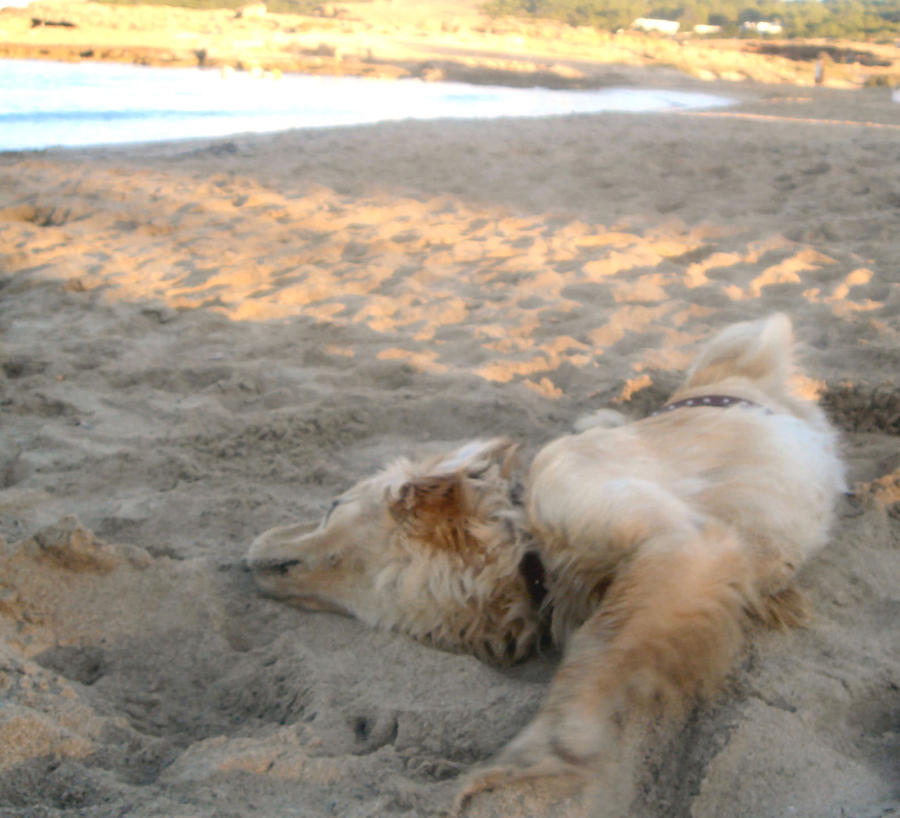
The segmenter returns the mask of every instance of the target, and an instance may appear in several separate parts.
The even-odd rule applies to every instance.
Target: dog
[[[513,443],[504,439],[477,441],[424,460],[399,459],[339,497],[318,526],[285,526],[263,533],[251,546],[246,560],[262,592],[306,607],[347,613],[373,626],[401,631],[440,648],[468,652],[491,661],[516,662],[548,638],[563,651],[562,661],[536,717],[491,763],[468,780],[460,803],[482,790],[532,776],[583,776],[617,752],[617,745],[634,725],[677,712],[715,691],[735,661],[753,619],[774,626],[802,624],[808,607],[794,580],[799,567],[826,544],[836,497],[845,489],[837,436],[819,407],[793,390],[792,326],[786,315],[727,326],[701,349],[679,389],[657,413],[625,425],[608,412],[579,433],[554,440],[540,450],[520,482]]]

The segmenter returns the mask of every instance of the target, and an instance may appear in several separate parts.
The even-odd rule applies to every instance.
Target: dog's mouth
[[[322,578],[321,573],[309,572],[304,560],[297,558],[272,558],[244,562],[244,568],[252,573],[260,592],[266,596],[303,609],[313,611],[323,611],[352,616],[349,610],[325,594],[311,589],[310,586],[316,586]]]
[[[285,576],[289,573],[291,568],[302,565],[303,561],[299,559],[293,558],[291,559],[276,559],[253,561],[252,563],[245,560],[244,563],[245,570],[251,571],[255,574],[267,574],[275,576]]]
[[[301,594],[279,597],[279,600],[296,607],[309,611],[318,611],[338,614],[350,617],[354,616],[352,612],[347,609],[333,600],[312,594]]]

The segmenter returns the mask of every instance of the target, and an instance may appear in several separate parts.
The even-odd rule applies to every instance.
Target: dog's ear
[[[502,477],[508,477],[515,465],[517,444],[506,438],[496,438],[488,441],[473,441],[438,459],[429,470],[433,475],[448,474],[463,474],[469,477],[479,477],[489,470],[491,466],[499,466]]]
[[[516,444],[504,438],[488,441],[475,441],[433,461],[421,474],[388,493],[387,503],[390,514],[396,522],[414,526],[418,537],[441,549],[459,551],[469,549],[470,530],[467,524],[470,517],[478,514],[480,492],[491,491],[485,486],[497,483],[491,477],[506,481],[514,467]]]
[[[477,544],[473,538],[468,524],[470,515],[470,504],[463,474],[457,474],[420,477],[403,484],[396,493],[388,497],[388,510],[394,521],[403,527],[406,532],[408,543],[444,552],[462,554],[477,550]]]
[[[448,517],[457,515],[460,511],[461,487],[461,476],[456,474],[419,477],[404,484],[395,492],[388,496],[388,507],[395,520],[402,521],[413,515],[420,516],[427,514],[442,514]]]

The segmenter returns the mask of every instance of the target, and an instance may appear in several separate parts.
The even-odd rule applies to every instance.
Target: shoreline
[[[493,20],[480,14],[474,2],[459,3],[460,8],[435,19],[424,18],[411,0],[373,0],[369,3],[328,6],[334,17],[268,14],[263,11],[193,10],[167,6],[118,6],[87,2],[51,2],[0,10],[0,58],[122,62],[156,66],[198,67],[290,73],[368,76],[385,78],[418,77],[425,80],[567,89],[596,88],[629,81],[635,70],[652,70],[689,80],[814,86],[814,61],[762,53],[762,41],[674,39],[628,32],[615,34],[548,21],[507,18]],[[855,89],[871,82],[900,82],[900,47],[844,43],[866,52],[877,52],[883,65],[875,67],[826,61],[825,86]]]
[[[653,82],[653,72],[593,90],[559,90],[421,82],[413,78],[391,80],[363,77],[336,77],[299,74],[279,76],[220,75],[213,69],[171,69],[126,65],[97,69],[96,64],[78,63],[70,69],[56,64],[26,61],[19,71],[12,62],[0,63],[0,74],[10,87],[37,88],[42,111],[50,104],[60,109],[59,117],[45,122],[40,112],[27,113],[30,93],[19,93],[12,104],[22,112],[12,116],[0,138],[0,152],[122,146],[202,140],[226,140],[238,137],[323,128],[365,126],[384,122],[518,120],[625,112],[650,113],[731,108],[745,95],[705,85],[687,88],[687,83]],[[170,113],[159,102],[170,93],[178,93],[178,102]],[[133,100],[134,87],[144,88],[146,103]],[[100,108],[122,113],[111,118],[92,112]]]
[[[744,121],[749,125],[769,123],[774,127],[837,127],[851,134],[855,129],[861,134],[871,129],[890,132],[900,130],[900,106],[892,102],[889,88],[866,88],[857,90],[814,87],[802,89],[752,83],[702,82],[662,69],[660,74],[651,69],[632,69],[621,87],[627,90],[644,88],[709,94],[731,99],[725,108],[669,109],[650,111],[618,111],[578,112],[529,116],[504,115],[495,117],[438,117],[427,119],[394,118],[370,122],[299,126],[270,131],[236,131],[228,134],[66,146],[62,145],[33,148],[14,148],[0,151],[0,159],[57,158],[62,159],[79,157],[101,163],[121,161],[142,164],[145,156],[150,162],[167,161],[173,157],[199,152],[227,154],[263,151],[271,144],[307,138],[318,140],[324,134],[365,133],[367,129],[402,127],[406,124],[445,123],[455,128],[515,122],[527,127],[529,123],[558,121],[577,124],[593,120],[599,124],[605,119],[626,118],[652,129],[663,117],[703,119],[712,127]],[[814,130],[808,132],[811,146],[816,138]]]

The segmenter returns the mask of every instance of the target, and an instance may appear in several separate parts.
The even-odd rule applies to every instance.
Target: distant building
[[[693,27],[694,33],[701,35],[716,34],[722,32],[722,26],[718,25],[698,24]]]
[[[783,29],[782,25],[777,22],[765,21],[749,22],[742,23],[741,30],[747,32],[752,32],[760,34],[778,34],[782,33]]]
[[[632,28],[648,32],[656,31],[672,35],[676,34],[680,27],[679,21],[651,18],[637,18],[632,24]]]

